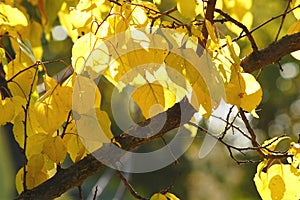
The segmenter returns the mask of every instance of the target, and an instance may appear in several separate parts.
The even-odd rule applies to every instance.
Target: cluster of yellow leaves
[[[177,197],[175,197],[177,196],[169,192],[163,194],[161,193],[156,193],[151,196],[150,200],[181,200]]]
[[[209,117],[213,109],[223,97],[227,102],[250,112],[257,117],[255,110],[262,98],[262,91],[260,85],[251,74],[245,73],[240,66],[239,49],[237,43],[232,43],[230,37],[226,38],[227,47],[220,50],[221,44],[225,40],[218,37],[215,33],[215,28],[206,20],[206,24],[210,38],[207,44],[207,49],[210,53],[204,52],[197,61],[192,57],[198,57],[195,53],[197,49],[197,38],[193,36],[187,36],[191,33],[186,29],[177,29],[175,33],[170,30],[164,31],[161,35],[155,34],[151,35],[137,29],[143,27],[149,27],[151,21],[147,16],[152,15],[146,12],[146,5],[149,9],[157,10],[154,4],[141,2],[123,3],[119,5],[112,4],[108,12],[99,11],[96,6],[98,1],[89,2],[81,1],[75,8],[67,13],[62,10],[61,21],[69,31],[69,33],[75,42],[72,51],[72,63],[77,73],[87,72],[90,78],[94,79],[100,74],[104,75],[120,90],[129,84],[137,88],[131,96],[141,109],[144,116],[148,118],[172,106],[192,89],[191,103],[203,116]],[[194,3],[191,9],[183,5],[181,1],[177,1],[177,9],[184,15],[194,9]],[[79,12],[83,23],[72,16],[72,12]],[[237,1],[233,6],[243,6],[249,9],[249,5]],[[191,31],[198,37],[202,37],[194,26]],[[159,19],[155,21],[154,27],[159,25]],[[95,24],[100,24],[95,32]],[[82,31],[86,33],[78,39]],[[213,64],[208,56],[213,56]],[[106,15],[105,21],[100,20]],[[199,68],[196,64],[205,66]],[[186,48],[182,52],[179,48]],[[168,26],[165,21],[163,26]],[[139,21],[136,16],[140,16]],[[217,81],[219,85],[214,85]],[[169,43],[173,44],[171,48]]]
[[[299,187],[300,189],[300,170],[299,165],[300,151],[300,147],[299,143],[291,142],[288,152],[291,157],[288,158],[288,164],[274,164],[268,167],[269,161],[266,159],[260,163],[257,167],[257,172],[255,175],[254,180],[258,191],[263,200],[270,200],[268,199],[277,200],[281,200],[300,199]],[[267,149],[262,149],[262,152],[267,155],[273,154],[277,146],[282,140],[287,139],[291,139],[288,137],[276,137],[266,141],[261,145]],[[266,166],[268,166],[265,172],[263,171]]]
[[[197,37],[202,37],[198,27],[191,25],[191,30],[184,28],[179,28],[175,31],[169,29],[158,34],[148,34],[150,25],[153,31],[163,24],[172,25],[168,22],[161,23],[160,19],[153,20],[159,11],[155,4],[147,1],[137,1],[114,3],[107,0],[53,1],[47,0],[43,1],[31,0],[29,2],[38,8],[41,18],[40,23],[30,18],[20,3],[17,8],[0,2],[0,35],[9,32],[16,57],[9,64],[5,59],[5,51],[0,48],[1,62],[4,67],[8,84],[12,97],[1,100],[0,105],[0,111],[8,114],[0,116],[0,125],[10,122],[14,124],[13,132],[16,139],[22,149],[26,143],[25,152],[28,162],[25,167],[27,188],[32,188],[45,181],[56,172],[56,167],[64,161],[67,153],[75,163],[83,158],[87,153],[97,149],[105,142],[109,142],[113,136],[110,130],[110,119],[104,111],[100,110],[101,94],[94,82],[88,81],[97,79],[99,75],[103,75],[120,90],[127,86],[134,86],[135,90],[131,95],[132,99],[138,104],[145,118],[149,118],[171,107],[185,96],[189,95],[193,106],[205,117],[209,117],[213,109],[223,97],[228,102],[255,115],[255,109],[261,101],[262,92],[259,84],[252,75],[244,72],[240,66],[239,51],[238,45],[232,42],[230,38],[220,39],[215,33],[215,29],[209,21],[204,20],[209,33],[209,39],[205,50],[201,56],[195,55],[198,48]],[[44,30],[48,39],[48,33],[57,16],[57,12],[61,23],[66,29],[74,44],[72,50],[72,63],[75,73],[63,83],[58,82],[46,74],[43,81],[45,88],[45,94],[37,94],[37,83],[38,61],[42,56],[43,51],[40,40]],[[224,0],[218,7],[225,5],[229,12],[238,11],[235,17],[250,26],[252,22],[249,12],[251,5],[240,0],[230,1]],[[179,13],[191,22],[197,15],[203,15],[203,9],[202,1],[189,0],[188,3],[181,0],[177,0],[176,5]],[[17,173],[16,179],[18,192],[23,191],[24,168]],[[178,199],[175,195],[168,193],[164,194],[156,193],[150,199]],[[103,129],[103,135],[93,134],[99,127]],[[220,48],[224,40],[227,44],[227,48]],[[86,94],[87,90],[94,94],[93,98]],[[78,100],[72,108],[72,98]],[[77,96],[71,96],[75,87]],[[80,101],[85,102],[88,106],[80,105]],[[231,31],[239,33],[233,26]],[[144,33],[138,28],[146,28]],[[73,116],[68,115],[73,109]],[[28,109],[25,113],[23,108]]]
[[[37,60],[42,57],[43,49],[40,41],[44,30],[49,40],[49,32],[54,22],[57,18],[57,12],[61,7],[63,1],[28,1],[39,10],[42,23],[38,23],[35,18],[30,18],[20,1],[16,2],[5,1],[5,3],[0,2],[0,35],[9,34],[13,49],[15,53],[15,59],[9,62],[6,59],[6,50],[0,47],[0,57],[5,73],[5,78],[11,97],[3,98],[0,94],[0,111],[5,114],[0,116],[0,125],[4,125],[9,122],[13,124],[13,132],[16,140],[22,149],[26,146],[25,152],[27,161],[25,168],[20,169],[16,177],[16,181],[17,189],[19,193],[23,191],[23,182],[26,181],[26,185],[28,189],[32,188],[43,182],[56,173],[56,166],[64,162],[67,152],[75,163],[86,155],[87,151],[80,138],[75,127],[75,121],[68,115],[72,108],[72,97],[75,74],[63,83],[59,83],[55,80],[46,74],[43,81],[45,92],[44,94],[38,94],[37,88],[38,72],[42,70]],[[105,128],[110,130],[110,123],[106,123]],[[100,119],[104,115],[101,112]],[[24,169],[27,173],[24,177]],[[112,137],[112,133],[108,136]]]
[[[58,15],[60,19],[61,24],[67,29],[69,35],[74,42],[80,37],[87,33],[91,32],[95,34],[100,38],[104,38],[109,37],[126,30],[130,27],[138,28],[148,26],[151,24],[151,20],[148,16],[155,16],[157,9],[155,5],[149,2],[141,1],[133,1],[130,3],[124,1],[119,3],[120,5],[114,4],[107,0],[103,1],[96,1],[80,0],[76,7],[71,10],[66,1],[63,5]],[[154,25],[158,24],[160,20],[156,20]],[[151,8],[152,12],[145,8]],[[137,3],[143,6],[136,6]]]
[[[247,111],[251,113],[254,117],[258,117],[255,111],[256,108],[260,103],[262,99],[262,89],[259,83],[252,74],[245,73],[240,65],[240,61],[239,54],[240,50],[238,45],[232,42],[230,36],[227,36],[226,39],[220,39],[215,36],[213,27],[207,23],[210,34],[212,42],[210,49],[215,50],[213,53],[213,61],[217,67],[223,79],[225,87],[226,95],[226,102],[230,104],[234,105]],[[219,49],[220,45],[224,44],[228,45],[220,50]]]

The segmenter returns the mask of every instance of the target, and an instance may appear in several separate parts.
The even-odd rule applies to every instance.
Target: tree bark
[[[34,199],[52,199],[58,197],[71,188],[81,185],[88,177],[101,171],[106,166],[91,155],[89,155],[70,167],[65,169],[62,169],[51,178],[45,182],[34,188],[23,192],[16,198],[25,200]],[[156,135],[145,138],[138,138],[131,135],[139,131],[140,126],[146,125],[150,123],[160,123],[162,114],[158,114],[152,118],[142,122],[114,139],[126,150],[131,150],[154,139],[162,136],[169,131],[176,128],[188,122],[195,112],[194,108],[189,103],[185,97],[181,102],[176,104],[165,112],[167,119],[164,126]],[[271,43],[269,46],[255,53],[254,52],[247,56],[242,60],[241,65],[246,72],[253,72],[277,61],[287,54],[300,49],[300,32],[292,35],[288,35],[276,42]],[[101,151],[107,152],[107,155],[113,155],[112,149],[109,145],[114,145],[113,143],[102,146]],[[180,112],[184,109],[184,113]]]
[[[282,57],[292,52],[296,51],[300,49],[300,32],[298,33],[284,36],[283,38],[278,41],[271,43],[270,45],[263,49],[258,51],[259,52],[253,52],[247,56],[241,61],[241,65],[243,68],[245,72],[252,72],[256,70],[261,69],[280,60]]]

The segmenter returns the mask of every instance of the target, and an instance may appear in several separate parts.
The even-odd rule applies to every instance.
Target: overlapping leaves
[[[170,28],[158,34],[149,34],[161,25],[161,19],[157,18],[159,11],[157,7],[150,2],[131,1],[115,4],[109,1],[94,1],[80,0],[71,10],[70,6],[76,1],[57,1],[53,5],[48,0],[46,5],[41,5],[41,1],[29,1],[34,6],[38,6],[41,17],[41,23],[31,19],[18,9],[0,2],[0,33],[4,34],[8,30],[12,36],[12,45],[16,55],[15,59],[8,63],[5,59],[5,52],[1,50],[1,62],[4,67],[8,84],[12,97],[1,99],[0,106],[0,111],[8,114],[0,117],[0,125],[10,122],[14,124],[13,132],[16,140],[23,149],[26,145],[25,153],[28,162],[18,173],[16,179],[18,192],[22,192],[24,180],[29,190],[51,177],[56,171],[56,167],[62,163],[68,153],[73,162],[77,162],[84,157],[87,153],[100,148],[103,142],[109,142],[113,136],[110,127],[111,123],[108,114],[100,109],[101,101],[101,94],[94,82],[100,76],[104,76],[120,91],[127,86],[134,87],[131,97],[140,108],[144,117],[149,118],[171,107],[186,95],[190,97],[191,103],[202,116],[209,117],[222,98],[229,103],[250,112],[256,116],[255,111],[261,100],[262,92],[259,84],[252,75],[244,72],[241,67],[237,47],[227,38],[227,49],[221,48],[222,39],[218,37],[212,24],[206,20],[204,22],[208,29],[209,35],[206,50],[199,54],[195,54],[199,47],[196,37],[202,37],[197,27],[191,24],[191,32],[184,27],[172,32]],[[72,63],[75,73],[66,81],[56,80],[45,73],[43,80],[45,90],[43,94],[37,94],[37,72],[39,63],[35,60],[42,58],[41,36],[43,27],[49,30],[56,19],[56,13],[45,12],[45,8],[59,10],[59,20],[66,29],[74,44],[72,50]],[[248,26],[252,23],[249,2],[235,1],[224,1],[224,5],[229,12]],[[195,0],[187,2],[179,0],[176,2],[178,12],[189,21],[193,19],[202,12]],[[72,95],[74,87],[79,90],[78,96],[81,101],[88,102],[88,106],[72,107]],[[168,193],[164,194],[158,193],[153,195],[150,199],[178,199],[175,195]],[[287,173],[287,178],[293,178],[286,166],[281,172],[276,165],[273,173]],[[92,130],[100,126],[103,130],[104,135],[96,136]],[[76,128],[82,125],[87,127],[79,136]],[[95,96],[88,96],[84,93],[88,88],[93,90]],[[228,27],[237,34],[241,31],[232,25]],[[299,157],[297,153],[293,161],[293,166],[298,164]],[[20,34],[24,37],[28,45],[20,39]],[[209,58],[213,55],[213,63]],[[73,108],[73,115],[69,114]],[[260,170],[262,178],[264,172]],[[137,30],[142,27],[144,31]],[[86,150],[86,146],[92,147]],[[298,152],[294,147],[292,150]]]

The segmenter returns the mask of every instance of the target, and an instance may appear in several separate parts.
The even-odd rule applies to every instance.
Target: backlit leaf
[[[263,172],[261,167],[258,169],[254,179],[256,187],[260,195],[263,200],[288,200],[295,199],[295,200],[300,198],[299,187],[300,189],[300,172],[292,166],[288,164],[275,164],[268,168],[267,172]]]
[[[42,153],[46,155],[54,162],[58,164],[64,161],[67,151],[66,147],[64,142],[60,136],[52,137],[49,136],[45,142],[44,143]]]
[[[169,90],[165,88],[158,84],[152,83],[148,84],[146,84],[138,88],[133,92],[132,97],[139,106],[141,108],[143,115],[147,118],[149,118],[169,108],[174,105],[176,98],[174,94]]]
[[[28,24],[27,18],[25,16],[18,8],[14,8],[9,5],[7,5],[2,2],[0,2],[0,14],[1,12],[0,19],[0,27],[1,25],[0,33],[1,35],[5,33],[6,32],[13,32],[19,29],[26,27]]]
[[[224,0],[224,6],[225,4],[224,11],[225,11],[233,18],[237,20],[241,23],[243,24],[249,29],[251,28],[253,21],[253,15],[250,11],[250,9],[252,6],[252,0],[246,0],[248,1],[240,0]],[[229,22],[230,23],[225,23],[229,30],[233,32],[238,35],[242,32],[242,31],[243,30],[233,23]]]
[[[300,0],[291,0],[290,5],[291,8],[296,8],[294,7],[299,6],[300,2]],[[294,10],[293,11],[294,16],[298,19],[300,19],[300,12],[299,8]]]
[[[150,199],[151,200],[168,200],[168,199],[164,194],[158,193],[156,193],[152,195]]]
[[[289,154],[294,155],[292,156],[294,157],[286,159],[288,160],[288,161],[293,167],[298,168],[299,171],[300,169],[299,170],[300,166],[300,145],[299,143],[291,142],[290,149],[288,150]]]
[[[99,90],[93,80],[80,75],[78,75],[74,86],[73,101],[73,105],[72,109],[74,118],[76,123],[76,127],[80,138],[82,142],[89,152],[92,152],[96,150],[101,147],[103,143],[109,143],[113,137],[110,128],[111,123],[109,118],[106,112],[100,110],[101,99],[101,95]]]
[[[109,61],[110,57],[106,45],[101,39],[97,38],[94,34],[90,33],[88,33],[83,36],[74,43],[72,50],[72,64],[76,73],[80,74],[84,71],[88,71],[90,75],[93,72],[97,73],[97,74],[105,70],[108,66]]]
[[[177,0],[177,7],[178,11],[182,14],[183,17],[190,19],[194,19],[196,16],[196,4],[195,0]]]
[[[300,19],[298,19],[295,23],[291,25],[287,31],[287,34],[292,34],[300,32]],[[291,53],[291,54],[295,59],[300,60],[300,50],[296,51]],[[300,16],[300,12],[298,11],[299,12],[299,16]],[[298,5],[300,2],[300,0],[299,2]],[[298,10],[300,9],[295,9]]]
[[[252,113],[255,117],[259,117],[255,114],[255,108],[258,106],[262,99],[262,90],[259,83],[258,83],[253,75],[246,73],[240,73],[234,74],[233,72],[235,71],[232,71],[231,78],[230,82],[226,85],[226,95],[227,103],[240,107],[247,111]]]
[[[175,197],[177,196],[169,192],[168,192],[165,194],[166,198],[167,196],[169,200],[181,200],[177,197]]]
[[[30,92],[31,88],[33,88],[34,93],[35,89],[37,78],[34,77],[36,68],[30,66],[34,63],[23,53],[17,54],[16,58],[12,61],[8,63],[7,67],[3,67],[6,73],[6,80],[8,80],[14,76],[13,81],[8,83],[8,86],[13,96],[19,96],[26,99],[28,96]],[[25,70],[21,73],[18,73],[23,70]]]
[[[59,84],[52,78],[46,75],[45,74],[44,79],[45,85],[47,90],[45,94],[34,104],[33,114],[38,122],[45,133],[51,134],[59,128],[67,119],[68,114],[71,110],[72,96],[72,88],[66,86],[62,86]]]
[[[68,154],[69,152],[70,157],[74,163],[79,161],[80,160],[85,156],[86,152],[86,150],[80,138],[75,129],[75,123],[74,121],[68,125],[65,136],[64,135],[63,139],[65,142],[67,149]]]
[[[5,125],[7,123],[12,121],[15,115],[15,106],[13,102],[12,98],[5,98],[3,101],[0,93],[0,113],[6,113],[0,115],[0,126]]]
[[[39,134],[30,135],[27,139],[27,141],[26,156],[29,158],[34,155],[36,154],[40,154],[42,153],[44,144],[47,140],[49,136],[47,134],[41,133],[37,133]]]

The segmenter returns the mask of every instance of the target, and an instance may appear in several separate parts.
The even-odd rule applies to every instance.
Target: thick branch
[[[209,21],[213,24],[214,13],[216,2],[216,0],[208,0],[207,3],[207,7],[205,15],[205,19]],[[206,40],[208,36],[208,32],[205,24],[205,22],[202,27],[202,32],[203,36],[205,39]]]
[[[33,189],[23,192],[17,199],[52,199],[59,196],[68,190],[82,184],[85,179],[92,175],[97,173],[102,170],[105,166],[91,155],[89,155],[82,160],[68,168],[60,170],[55,176]],[[185,98],[181,104],[178,103],[164,113],[167,117],[164,127],[155,135],[147,138],[138,138],[131,136],[139,132],[140,127],[138,126],[133,127],[125,133],[115,138],[116,142],[120,143],[125,150],[131,150],[156,138],[160,137],[170,130],[177,128],[182,124],[187,123],[195,112],[195,111]],[[257,52],[254,52],[244,58],[241,64],[246,72],[251,72],[264,67],[277,61],[284,56],[292,52],[300,49],[300,33],[286,36],[280,40],[271,44],[267,47]],[[111,147],[112,143],[101,147],[102,155],[112,156],[110,155],[115,155]],[[160,124],[163,113],[151,118],[151,125]],[[142,126],[150,123],[150,119],[138,124]],[[152,135],[151,130],[149,130],[149,134]],[[184,109],[184,113],[180,112]],[[117,155],[115,159],[119,159]]]
[[[255,52],[253,52],[247,56],[242,60],[241,65],[244,69],[245,72],[252,72],[256,70],[260,69],[268,65],[278,61],[284,56],[290,53],[295,51],[300,50],[300,31],[299,33],[288,35],[279,40],[279,41],[271,43],[269,46],[259,51]]]
[[[216,0],[208,0],[207,2],[207,6],[205,15],[205,19],[211,22],[212,25],[214,23],[213,19],[214,17],[214,13],[216,2]],[[198,37],[198,42],[199,46],[197,50],[197,54],[200,55],[202,55],[202,51],[204,47],[205,48],[208,36],[208,31],[206,26],[204,22],[201,31],[203,36],[203,40],[199,38]]]
[[[121,135],[115,138],[115,141],[121,144],[122,148],[126,150],[131,150],[154,139],[162,136],[169,131],[178,127],[183,124],[187,123],[196,111],[189,103],[185,97],[181,102],[176,104],[165,112],[157,115],[150,119],[140,123]],[[62,169],[54,176],[45,182],[33,189],[24,192],[16,199],[27,199],[25,200],[34,199],[53,199],[61,195],[71,188],[81,185],[88,177],[97,173],[103,169],[106,166],[91,155],[89,155],[77,163],[66,169]],[[110,143],[105,145],[99,150],[100,160],[107,159],[111,160],[113,157],[116,161],[123,155],[116,155],[113,148],[114,144]],[[149,133],[150,137],[142,138],[138,138],[133,136],[140,132],[141,126],[149,125],[151,120],[151,127],[155,127],[159,125],[164,117],[166,113],[166,120],[162,129],[157,132],[157,134],[152,133],[155,128],[150,128]]]

